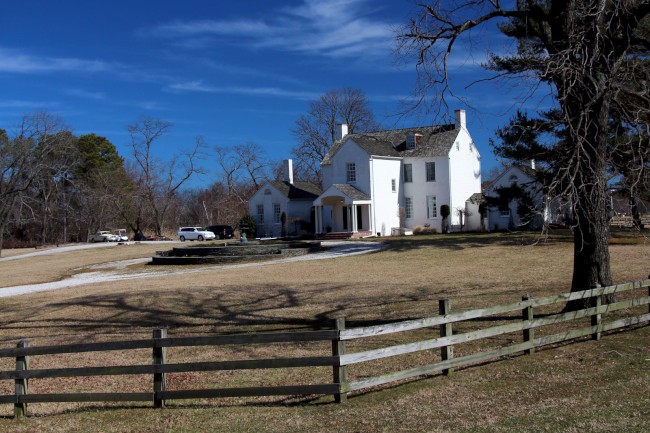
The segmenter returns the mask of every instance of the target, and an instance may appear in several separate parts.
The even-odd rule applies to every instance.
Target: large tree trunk
[[[610,269],[610,259],[608,247],[609,230],[610,226],[607,216],[608,210],[605,203],[607,196],[605,195],[600,200],[589,203],[587,210],[584,205],[575,209],[577,224],[574,230],[574,265],[571,289],[572,292],[586,290],[599,285],[603,286],[611,285],[612,281]]]
[[[572,138],[577,147],[576,169],[572,178],[572,189],[575,196],[574,213],[576,224],[574,228],[574,263],[571,290],[573,292],[591,289],[597,286],[607,286],[612,284],[608,243],[610,233],[609,214],[609,192],[607,184],[607,152],[609,104],[606,98],[588,102],[581,99],[590,92],[586,91],[578,93],[569,92],[577,97],[568,99],[564,108],[570,113]],[[570,311],[582,308],[592,303],[590,299],[567,303],[564,311]]]

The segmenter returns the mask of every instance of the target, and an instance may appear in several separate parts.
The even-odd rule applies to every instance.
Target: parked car
[[[232,227],[227,225],[214,225],[206,227],[206,230],[213,232],[218,239],[230,239],[234,236],[234,231]]]
[[[95,242],[117,242],[119,241],[119,237],[109,231],[99,231],[92,235],[90,236],[88,241],[92,243]]]
[[[127,242],[128,240],[128,238],[127,233],[125,229],[115,229],[117,230],[113,230],[113,234],[117,236],[119,242]]]
[[[201,241],[206,240],[215,239],[215,234],[211,231],[198,227],[181,227],[178,231],[178,237],[181,242],[183,242],[186,240],[196,240]]]

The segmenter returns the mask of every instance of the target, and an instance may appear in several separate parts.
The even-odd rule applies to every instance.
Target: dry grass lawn
[[[31,345],[150,337],[152,328],[168,326],[170,336],[236,332],[329,328],[334,317],[345,317],[349,327],[437,315],[439,299],[450,299],[456,311],[516,301],[526,292],[536,297],[569,291],[572,267],[572,244],[562,235],[531,245],[531,236],[488,234],[409,237],[389,240],[389,249],[379,253],[345,258],[285,264],[238,270],[213,267],[200,273],[104,283],[0,299],[0,348],[13,347],[20,338],[28,338]],[[146,405],[115,404],[106,409],[100,404],[74,404],[30,405],[31,418],[13,421],[11,405],[0,405],[0,431],[104,431],[108,432],[209,431],[472,431],[650,431],[650,350],[649,327],[606,336],[600,341],[584,341],[459,371],[450,378],[435,376],[353,395],[345,405],[330,404],[331,398],[277,398],[176,401],[164,410],[155,410]],[[1,287],[57,280],[94,265],[151,255],[160,245],[88,250],[0,263]],[[650,246],[644,238],[625,237],[614,239],[610,248],[615,283],[646,279],[650,271]],[[170,352],[171,362],[193,359],[230,359],[328,353],[328,346],[304,344],[293,347],[187,349]],[[260,373],[169,374],[169,388],[258,385],[283,382],[286,372],[266,370]],[[151,378],[131,379],[102,378],[90,383],[70,380],[32,381],[30,392],[50,392],[54,389],[148,391]],[[404,368],[439,355],[424,353],[403,359],[392,359],[348,369],[352,378]],[[102,364],[103,360],[94,353],[67,359],[32,359],[32,368]],[[331,369],[294,372],[289,381],[314,383],[331,380]],[[143,351],[135,361],[115,352],[111,363],[150,362],[150,353]],[[389,336],[365,343],[369,348],[416,337]],[[12,392],[12,382],[0,381],[0,395]],[[1,370],[11,368],[12,360],[0,360]],[[458,353],[478,347],[458,348]]]

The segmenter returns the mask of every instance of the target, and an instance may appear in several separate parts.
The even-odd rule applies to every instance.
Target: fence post
[[[528,306],[522,309],[522,321],[532,321],[534,318],[534,312],[532,306]],[[523,330],[523,341],[525,342],[534,341],[534,329],[531,328]],[[533,346],[529,349],[524,350],[524,354],[530,354],[534,353],[535,349]],[[526,294],[522,296],[522,301],[527,301],[531,300],[530,294]]]
[[[28,379],[24,378],[15,379],[15,387],[16,401],[14,404],[14,415],[16,418],[28,415],[27,414],[27,403],[20,401],[20,397],[28,394]],[[16,371],[24,371],[29,369],[29,360],[27,356],[16,356]],[[26,348],[30,345],[27,340],[23,339],[17,344],[17,348]]]
[[[156,347],[157,339],[167,338],[167,329],[157,329],[153,330],[154,345],[153,350],[153,365],[164,365],[166,362],[166,347]],[[158,397],[158,392],[164,391],[166,388],[166,374],[161,372],[162,373],[154,373],[153,388],[153,401],[155,409],[164,407],[164,400]]]
[[[600,340],[601,336],[601,332],[602,318],[600,312],[591,316],[591,326],[597,326],[596,332],[592,334],[592,340]],[[603,298],[603,296],[595,296],[595,303],[594,307],[597,308],[601,307]],[[601,285],[597,283],[592,289],[597,289],[601,287]]]
[[[450,300],[446,299],[444,300],[439,300],[439,314],[444,316],[449,314],[451,309]],[[452,336],[453,332],[452,323],[445,323],[440,325],[440,337],[447,337]],[[441,347],[441,360],[445,361],[453,358],[453,346],[448,346],[446,345]],[[453,368],[452,368],[442,370],[442,374],[449,376],[453,373]]]
[[[337,403],[344,403],[347,399],[347,393],[348,383],[346,366],[335,365],[333,368],[333,381],[335,384],[339,384],[339,393],[334,395],[335,401]],[[345,318],[337,318],[334,323],[336,331],[338,331],[336,339],[332,340],[332,356],[339,357],[346,353],[345,341],[340,340],[340,332],[345,330]]]

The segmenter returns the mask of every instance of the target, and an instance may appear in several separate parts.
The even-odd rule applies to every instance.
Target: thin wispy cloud
[[[275,87],[257,87],[235,86],[213,86],[206,84],[201,80],[195,81],[172,84],[168,87],[168,91],[177,92],[220,93],[221,94],[233,94],[255,96],[280,97],[301,100],[311,100],[317,97],[319,93],[311,92],[289,90]]]
[[[218,41],[249,47],[253,49],[268,48],[280,51],[340,59],[390,55],[394,42],[393,28],[395,24],[368,16],[369,11],[376,6],[368,0],[305,0],[296,8],[280,8],[274,16],[263,20],[255,19],[177,21],[161,25],[140,33],[159,37],[174,38],[176,46],[193,47],[203,47],[207,44]]]
[[[58,103],[54,102],[35,101],[25,100],[0,100],[0,108],[5,108],[28,109],[39,108],[54,107],[58,105]]]
[[[21,52],[17,50],[0,48],[0,72],[21,73],[37,73],[60,72],[97,72],[111,70],[110,65],[103,61],[99,60],[88,60],[75,58],[57,57],[40,57],[27,53]]]
[[[86,99],[97,100],[103,100],[107,97],[103,92],[92,92],[81,89],[66,89],[65,94]]]
[[[282,74],[277,74],[272,72],[267,69],[246,67],[227,63],[225,62],[219,62],[208,59],[201,59],[201,65],[219,73],[231,75],[240,77],[243,76],[258,78],[268,79],[293,85],[305,86],[306,85],[305,81],[294,77]]]

